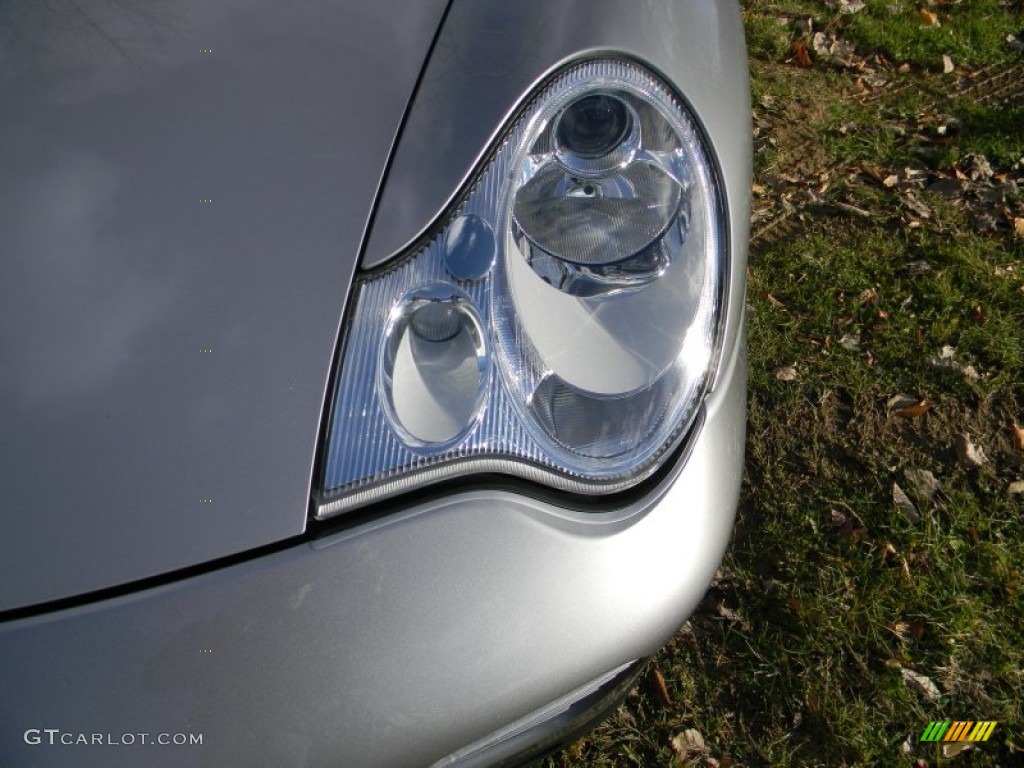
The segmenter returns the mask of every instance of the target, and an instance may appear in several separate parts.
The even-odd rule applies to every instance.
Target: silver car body
[[[579,0],[328,1],[285,6],[267,1],[110,3],[0,4],[0,413],[4,440],[0,486],[0,765],[423,766],[444,759],[659,649],[694,610],[720,560],[730,534],[742,470],[745,418],[744,292],[750,179],[749,95],[739,8],[734,2]],[[394,256],[438,219],[531,88],[560,66],[596,52],[622,54],[658,71],[686,99],[718,164],[730,247],[723,353],[697,424],[657,478],[609,501],[537,494],[525,484],[494,480],[399,498],[327,526],[311,523],[314,476],[332,367],[353,274]],[[202,745],[114,744],[125,734],[202,734]],[[68,744],[64,734],[106,735],[108,743]]]

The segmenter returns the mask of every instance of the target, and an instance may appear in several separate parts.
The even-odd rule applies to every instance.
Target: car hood
[[[307,517],[311,472],[328,376],[345,302],[366,224],[393,140],[443,12],[446,0],[282,3],[263,0],[43,3],[16,0],[0,6],[0,442],[0,611],[23,607],[122,585],[238,553],[303,533]]]

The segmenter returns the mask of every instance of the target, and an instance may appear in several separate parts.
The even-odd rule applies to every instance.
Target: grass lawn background
[[[979,0],[910,3],[903,0],[748,0],[743,5],[752,77],[755,177],[748,293],[750,382],[746,477],[735,536],[708,597],[611,720],[545,765],[558,766],[702,765],[845,766],[1024,765],[1024,483],[1024,345],[1024,17],[1019,1]],[[930,720],[998,720],[990,741],[961,752],[918,740]]]

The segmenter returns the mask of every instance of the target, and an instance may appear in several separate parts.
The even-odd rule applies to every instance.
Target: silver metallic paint
[[[673,485],[618,513],[593,514],[559,509],[509,493],[470,492],[422,505],[328,538],[138,594],[3,625],[0,630],[0,764],[102,766],[163,766],[379,766],[386,768],[429,764],[627,661],[650,654],[669,639],[702,597],[729,539],[744,451],[745,367],[737,355],[723,376],[721,388],[709,399],[703,432]],[[203,747],[129,749],[26,746],[20,735],[32,726],[91,732],[202,732]]]
[[[266,0],[154,0],[136,3],[16,0],[0,4],[0,577],[0,610],[52,600],[166,572],[297,535],[304,530],[315,444],[335,341],[364,228],[390,147],[446,0],[333,0],[292,5]]]

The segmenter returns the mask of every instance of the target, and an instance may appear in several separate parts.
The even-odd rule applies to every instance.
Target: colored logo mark
[[[983,742],[988,740],[997,724],[997,721],[931,721],[921,736],[921,742],[936,742],[940,741],[953,742]]]

